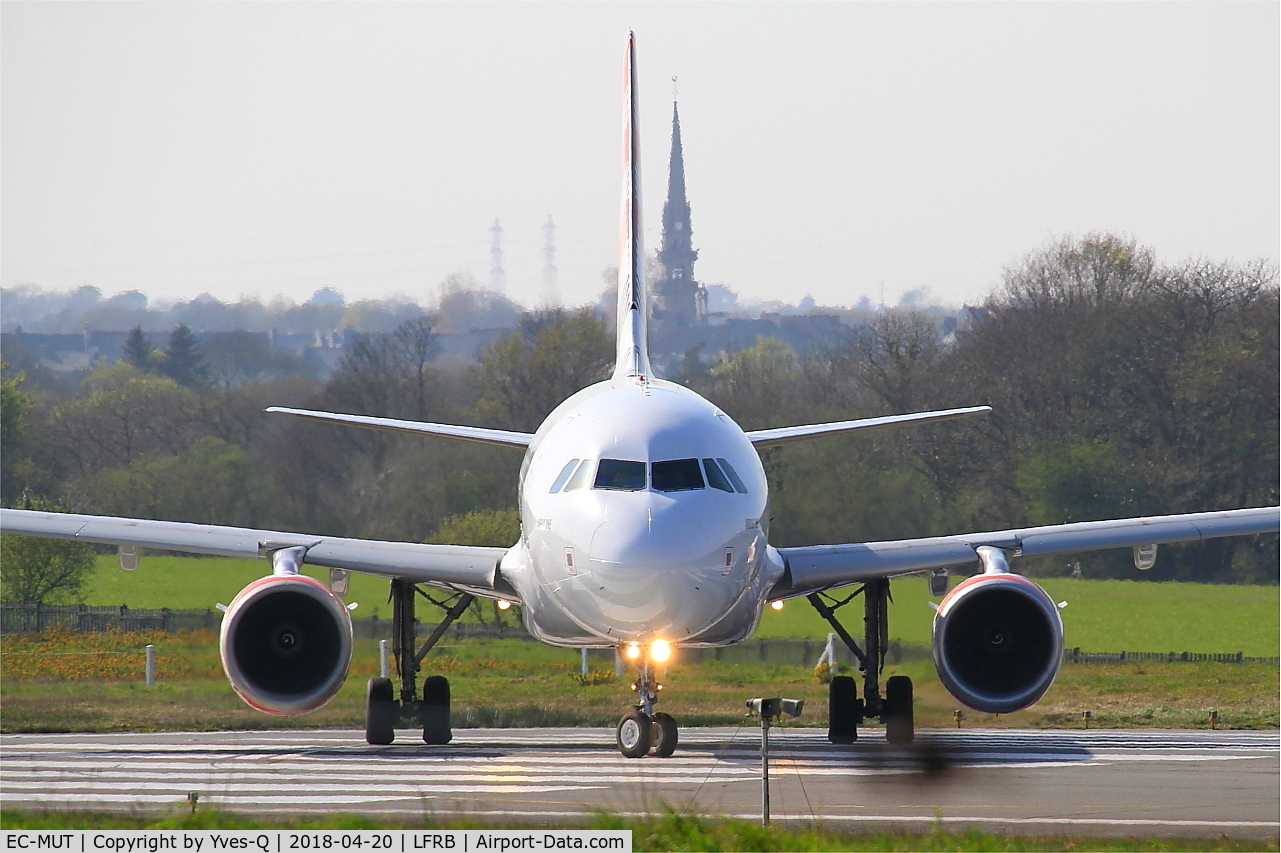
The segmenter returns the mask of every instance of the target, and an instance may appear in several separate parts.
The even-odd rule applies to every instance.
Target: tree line
[[[980,404],[994,406],[988,416],[856,436],[830,437],[766,450],[762,456],[771,482],[772,543],[780,545],[881,540],[1084,520],[1269,505],[1278,499],[1278,280],[1274,264],[1195,261],[1166,266],[1131,239],[1096,234],[1049,243],[1006,268],[1000,288],[945,336],[933,315],[909,308],[888,309],[849,331],[845,339],[803,359],[777,339],[761,338],[752,347],[707,358],[691,351],[675,379],[702,393],[747,429]],[[561,399],[610,373],[614,349],[608,317],[587,307],[526,312],[515,330],[483,349],[470,365],[436,358],[437,318],[422,316],[403,321],[391,332],[355,334],[329,380],[289,378],[222,386],[200,373],[199,345],[182,340],[167,359],[134,358],[87,372],[71,393],[34,386],[12,371],[4,378],[2,498],[8,506],[36,496],[76,511],[401,540],[509,544],[515,540],[519,452],[462,443],[304,422],[262,413],[275,405],[532,431]],[[1165,549],[1146,578],[1277,583],[1277,537],[1230,538]],[[1127,552],[1020,561],[1029,573],[1139,578]]]

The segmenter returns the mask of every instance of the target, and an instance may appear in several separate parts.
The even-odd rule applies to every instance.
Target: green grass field
[[[1069,602],[1063,613],[1067,646],[1093,651],[1236,653],[1257,657],[1278,655],[1281,633],[1277,616],[1281,601],[1278,586],[1238,586],[1047,578],[1039,581],[1054,600]],[[120,571],[113,556],[99,556],[94,574],[84,593],[86,605],[127,605],[133,608],[211,608],[217,603],[227,603],[245,584],[271,570],[267,560],[146,556],[137,572]],[[932,618],[925,578],[913,576],[894,581],[890,620],[891,638],[927,646]],[[788,602],[782,611],[765,610],[756,637],[822,637],[831,629],[803,599]],[[389,618],[386,580],[354,574],[347,600],[361,604],[354,616]],[[861,598],[842,611],[842,621],[858,636],[862,619]],[[435,621],[425,609],[419,619]]]
[[[377,673],[377,641],[358,639],[348,680],[330,704],[302,717],[267,717],[245,705],[228,686],[219,662],[216,632],[174,633],[77,633],[53,629],[39,635],[11,635],[4,638],[0,725],[2,731],[212,730],[275,727],[358,727],[363,724],[365,681]],[[1279,669],[1273,665],[1202,662],[1065,665],[1051,690],[1035,707],[999,717],[970,711],[966,726],[1077,727],[1083,710],[1091,711],[1098,728],[1208,728],[1208,710],[1218,710],[1223,728],[1277,728]],[[440,644],[423,663],[423,675],[443,674],[451,678],[455,726],[613,726],[622,710],[634,701],[629,676],[615,679],[611,666],[598,659],[594,664],[607,670],[586,684],[578,677],[579,654],[526,639],[473,639]],[[807,700],[801,725],[826,725],[827,690],[808,665],[767,662],[682,661],[679,653],[663,678],[663,707],[684,725],[735,725],[744,719],[744,698],[779,694]],[[890,662],[884,675],[909,675],[915,684],[916,720],[920,727],[951,727],[955,703],[938,680],[931,661]],[[157,645],[157,687],[142,685],[144,646]]]

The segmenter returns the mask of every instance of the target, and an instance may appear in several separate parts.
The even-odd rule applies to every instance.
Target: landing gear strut
[[[394,699],[392,678],[373,678],[368,681],[366,707],[366,741],[371,744],[391,744],[397,723],[407,722],[421,727],[424,742],[430,744],[447,744],[452,738],[450,723],[450,692],[448,680],[442,676],[430,676],[424,680],[421,697],[418,692],[417,677],[422,661],[454,622],[475,599],[471,594],[461,593],[452,601],[439,601],[409,580],[398,578],[391,580],[393,650],[400,684],[400,699]],[[442,622],[416,651],[414,612],[417,595],[445,611]]]
[[[655,713],[653,709],[662,686],[658,681],[648,653],[642,652],[638,676],[632,686],[637,693],[638,703],[620,720],[616,729],[616,741],[621,754],[629,758],[640,758],[652,753],[655,757],[669,757],[674,753],[679,739],[675,719],[663,712]]]
[[[834,676],[829,686],[829,740],[834,743],[853,743],[857,738],[857,726],[869,718],[878,718],[885,724],[887,741],[896,744],[911,743],[914,736],[912,682],[907,676],[893,676],[886,680],[884,698],[881,693],[880,679],[888,646],[888,625],[889,579],[880,578],[867,581],[843,600],[829,604],[820,593],[811,594],[806,598],[830,625],[859,662],[864,684],[863,699],[858,699],[856,681],[850,676]],[[864,598],[864,648],[860,646],[837,619],[834,613],[860,595]]]

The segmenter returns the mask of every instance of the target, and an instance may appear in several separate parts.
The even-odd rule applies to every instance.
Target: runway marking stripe
[[[342,790],[412,792],[450,783],[460,790],[462,785],[472,785],[478,788],[490,788],[497,785],[508,786],[519,784],[520,788],[532,789],[534,785],[552,785],[569,790],[608,789],[608,785],[581,784],[586,780],[568,779],[552,776],[445,776],[427,782],[412,780],[404,782],[372,783],[365,781],[359,785],[333,785],[277,780],[267,777],[224,779],[202,775],[157,774],[137,771],[137,774],[87,774],[79,779],[70,779],[60,774],[51,779],[39,780],[36,774],[23,774],[23,780],[30,785],[39,783],[42,788],[89,788],[118,779],[137,785],[143,781],[191,786],[199,785],[218,790],[233,788],[259,789],[266,785],[279,792],[297,792],[303,795],[328,790]],[[708,781],[719,783],[738,783],[742,781],[755,781],[758,777],[742,777],[731,779],[695,776],[672,776],[659,780],[650,780],[660,784],[695,785]]]
[[[264,769],[253,771],[197,766],[166,765],[162,770],[143,764],[139,770],[119,763],[99,769],[83,765],[68,765],[63,771],[40,764],[9,766],[10,771],[20,772],[25,782],[38,779],[65,780],[69,774],[87,781],[102,782],[116,778],[177,779],[193,778],[199,781],[209,781],[211,777],[226,778],[229,782],[246,783],[255,779],[271,779],[277,785],[277,771]],[[743,768],[712,768],[666,769],[650,773],[637,773],[633,778],[641,782],[679,783],[712,781],[721,782],[755,781],[761,777],[758,770]],[[801,772],[808,776],[835,776],[923,772],[927,769],[918,764],[882,763],[878,764],[823,767],[801,765],[779,765],[774,775],[785,776]],[[538,781],[549,783],[593,781],[580,775],[570,776],[524,772],[506,773],[454,771],[430,776],[433,781],[450,780],[475,781],[495,780],[510,781]],[[1109,763],[1100,760],[1065,761],[967,762],[964,767],[973,769],[1099,766]],[[323,773],[325,780],[368,783],[371,775]],[[412,779],[402,782],[393,781],[396,775],[380,771],[379,778],[390,779],[385,784],[418,784]],[[619,777],[613,773],[591,774],[614,782]],[[308,768],[297,768],[303,773]]]
[[[362,781],[371,779],[375,772],[380,779],[415,778],[441,779],[520,778],[543,780],[587,781],[599,778],[614,782],[620,777],[617,770],[596,770],[568,775],[562,770],[540,773],[536,767],[524,768],[518,771],[495,771],[480,767],[452,768],[447,772],[394,772],[386,768],[370,766],[369,773],[336,773],[305,766],[273,768],[222,767],[192,763],[138,764],[116,762],[100,765],[69,762],[21,762],[5,757],[6,774],[22,773],[25,779],[36,773],[48,776],[64,776],[70,773],[79,776],[105,779],[121,775],[135,776],[141,773],[157,776],[185,773],[209,776],[244,778],[275,778],[282,773],[304,773],[323,776],[328,781],[341,780]],[[653,767],[645,771],[638,769],[628,778],[643,777],[660,778],[667,781],[696,774],[700,782],[708,768],[704,766]],[[750,768],[714,767],[709,769],[715,776],[729,778],[757,778],[759,774]]]

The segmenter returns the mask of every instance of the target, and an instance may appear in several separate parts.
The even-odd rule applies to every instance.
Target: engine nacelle
[[[274,575],[251,582],[234,599],[224,614],[220,635],[220,650],[223,668],[234,689],[246,703],[259,710],[276,715],[292,715],[310,712],[326,704],[344,683],[352,655],[354,630],[345,604],[321,582],[304,575]]]
[[[953,696],[971,708],[988,713],[1008,713],[1026,708],[1039,700],[1053,683],[1063,656],[1063,627],[1056,604],[1038,585],[1021,575],[1004,572],[988,572],[962,581],[940,602],[933,624],[933,655],[939,678]]]

